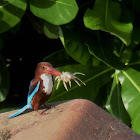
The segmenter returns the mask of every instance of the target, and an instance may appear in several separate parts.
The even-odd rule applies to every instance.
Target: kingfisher
[[[44,114],[40,114],[38,110],[40,106],[44,104],[44,106],[46,106],[45,103],[50,97],[51,96],[54,84],[54,82],[53,75],[57,76],[61,76],[62,74],[62,73],[53,68],[53,66],[48,62],[39,62],[35,71],[35,75],[33,80],[30,83],[27,99],[27,104],[22,108],[14,114],[8,117],[8,119],[11,119],[19,115],[25,111],[25,110],[29,109],[33,109],[39,115],[46,115]]]

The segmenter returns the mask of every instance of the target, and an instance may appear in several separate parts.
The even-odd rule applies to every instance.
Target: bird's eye
[[[45,70],[45,67],[43,66],[40,67],[44,70]]]

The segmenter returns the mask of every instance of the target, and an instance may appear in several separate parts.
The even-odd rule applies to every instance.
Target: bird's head
[[[43,74],[48,74],[49,76],[49,74],[57,76],[60,76],[62,73],[53,68],[53,66],[48,62],[42,62],[38,63],[35,73],[35,76],[39,76],[39,77]]]

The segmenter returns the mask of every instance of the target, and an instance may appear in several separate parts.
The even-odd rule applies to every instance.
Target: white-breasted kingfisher
[[[37,112],[37,114],[41,115],[45,115],[38,112],[39,107],[43,104],[45,105],[45,103],[50,97],[53,89],[54,83],[53,75],[58,76],[60,76],[62,73],[53,68],[51,64],[48,62],[40,62],[37,66],[36,70],[35,71],[35,75],[34,79],[31,82],[29,88],[27,99],[27,105],[26,105],[14,114],[8,117],[8,119],[9,119],[13,118],[17,116],[23,112],[27,109],[32,109]]]

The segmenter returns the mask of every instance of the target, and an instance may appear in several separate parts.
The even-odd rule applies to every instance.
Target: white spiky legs
[[[87,86],[86,85],[82,80],[75,76],[75,75],[80,74],[81,75],[85,75],[85,74],[78,72],[76,72],[72,74],[69,72],[62,72],[62,75],[61,76],[57,76],[55,80],[59,81],[58,82],[56,88],[57,90],[60,84],[60,81],[63,81],[63,84],[66,90],[68,91],[67,84],[66,83],[68,82],[71,89],[71,80],[74,80],[77,85],[80,86],[81,86],[79,82],[80,81],[83,85]]]

